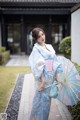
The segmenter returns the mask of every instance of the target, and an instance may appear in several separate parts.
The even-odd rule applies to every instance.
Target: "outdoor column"
[[[71,16],[69,16],[67,22],[67,35],[68,37],[71,33]]]
[[[2,42],[1,39],[2,41],[1,36],[1,21],[0,23],[0,47],[2,46]]]
[[[24,19],[22,15],[21,18],[21,38],[20,43],[21,51],[24,55],[25,53],[25,45],[26,47],[25,42],[25,37],[24,24]]]
[[[52,34],[52,19],[50,15],[49,18],[48,23],[46,31],[47,34],[46,35],[47,39],[47,43],[51,44],[52,42],[52,36],[51,38]]]
[[[1,31],[2,41],[2,45],[5,46],[6,46],[6,36],[5,29],[5,25],[4,16],[2,14],[1,19]]]
[[[63,23],[62,27],[63,25],[63,34],[62,32],[63,35],[63,39],[65,36],[65,24]]]
[[[71,18],[71,52],[72,50],[71,55],[71,60],[75,62],[80,65],[80,8],[78,9],[72,13]]]

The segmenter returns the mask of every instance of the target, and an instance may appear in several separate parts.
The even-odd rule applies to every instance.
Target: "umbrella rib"
[[[67,73],[66,78],[68,75],[68,64],[67,67]],[[69,61],[68,62],[69,64]]]
[[[64,96],[63,92],[61,93],[61,90],[60,93],[62,94],[62,97],[61,97],[63,101]]]
[[[74,84],[76,83],[70,82],[75,85],[80,86],[80,85]]]
[[[67,76],[68,77],[70,77],[70,74],[72,70],[74,67],[73,65]],[[78,74],[78,71],[77,72]]]
[[[79,74],[78,70],[77,72],[72,75],[67,77],[68,78],[69,78],[76,75],[77,74]]]
[[[68,94],[68,98],[69,96],[69,91],[67,89],[66,91],[63,84],[63,89],[64,87],[63,92],[61,89],[62,93],[62,98],[61,96],[62,100],[60,101],[63,101],[66,93]],[[65,104],[64,101],[63,103]]]
[[[73,88],[71,88],[77,99],[80,100],[74,91]]]
[[[78,89],[74,87],[75,90],[77,90],[77,92],[80,92],[80,90],[78,90]]]
[[[69,79],[69,82],[73,83],[74,82],[80,82],[80,80],[76,79],[75,80],[71,79]],[[80,85],[79,84],[79,86],[80,86]]]
[[[70,92],[76,105],[75,97],[74,99],[74,97],[72,93],[71,93],[72,91],[71,90],[73,89],[70,89]]]

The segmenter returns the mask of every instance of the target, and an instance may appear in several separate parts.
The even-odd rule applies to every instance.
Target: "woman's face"
[[[37,41],[40,45],[41,44],[45,43],[45,34],[41,31],[40,30]]]

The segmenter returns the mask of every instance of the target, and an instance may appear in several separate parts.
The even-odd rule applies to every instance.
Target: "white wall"
[[[1,22],[0,24],[0,47],[1,45]]]
[[[71,48],[71,52],[72,50],[71,56],[71,60],[75,62],[80,65],[80,7],[79,9],[72,13],[71,18],[71,45],[72,43]]]

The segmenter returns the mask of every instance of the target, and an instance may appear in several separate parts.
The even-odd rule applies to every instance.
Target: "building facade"
[[[24,53],[28,55],[31,51],[34,44],[32,38],[31,34],[31,30],[35,27],[40,27],[43,29],[44,29],[46,36],[46,43],[48,43],[52,44],[57,53],[59,52],[58,49],[59,44],[62,38],[66,37],[64,36],[69,36],[71,32],[71,13],[70,11],[73,6],[80,2],[80,0],[0,0],[0,46],[6,46],[6,48],[10,50],[11,54],[15,54]]]
[[[78,64],[79,66],[80,64],[80,4],[78,4],[72,8],[71,13],[71,41],[72,39],[71,44],[72,44],[71,47],[71,52],[72,50],[71,56],[71,60]]]

